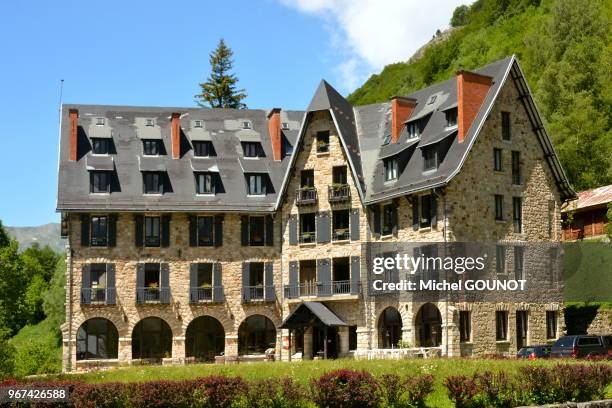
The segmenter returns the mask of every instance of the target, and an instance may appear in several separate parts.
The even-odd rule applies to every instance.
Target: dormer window
[[[408,139],[412,139],[417,138],[420,136],[420,128],[418,120],[413,122],[409,122],[406,126],[408,135]]]
[[[390,133],[386,135],[383,141],[382,145],[388,145],[390,143],[391,139],[391,135],[392,136]]]
[[[203,121],[201,120],[194,120],[194,128],[203,128]]]
[[[435,170],[438,166],[437,146],[435,145],[424,147],[422,151],[423,153],[424,168],[422,169],[425,171]]]
[[[110,193],[111,181],[111,171],[90,171],[90,192],[94,194],[106,194]]]
[[[448,128],[457,126],[457,108],[452,108],[454,109],[450,109],[445,112],[447,125],[446,125]]]
[[[92,138],[91,143],[92,141],[92,153],[94,154],[105,155],[110,153],[110,139],[104,138]]]
[[[206,157],[213,156],[215,155],[212,143],[211,141],[193,141],[193,148],[194,156],[197,157]]]
[[[427,105],[433,104],[436,100],[437,99],[437,95],[432,95],[429,99],[427,103]]]
[[[196,193],[202,195],[211,195],[215,194],[215,173],[207,173],[195,173],[196,189]]]
[[[252,129],[252,126],[250,121],[243,121],[242,124],[242,128],[245,129]]]
[[[284,130],[289,130],[289,123],[285,122],[282,122],[281,125],[281,129]]]
[[[149,127],[153,127],[155,125],[154,120],[155,119],[146,119],[145,124],[145,126]]]
[[[243,147],[243,151],[244,157],[251,158],[263,157],[263,150],[261,146],[261,143],[257,142],[244,142],[242,143]]]
[[[104,126],[105,124],[105,118],[99,117],[97,118],[96,119],[96,126]]]
[[[162,154],[162,141],[157,139],[147,139],[143,140],[143,154],[149,156],[156,156]]]
[[[164,174],[163,172],[143,172],[143,194],[163,194],[164,190],[163,188]]]
[[[247,191],[248,195],[266,195],[267,177],[263,174],[248,174],[244,176],[246,176],[247,186]]]
[[[398,177],[398,164],[397,159],[393,158],[389,159],[384,160],[384,169],[385,181],[392,181],[397,179]]]

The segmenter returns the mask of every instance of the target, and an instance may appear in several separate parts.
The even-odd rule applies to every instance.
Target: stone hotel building
[[[137,107],[65,104],[62,109],[57,210],[62,213],[62,233],[68,238],[66,322],[62,327],[65,371],[120,364],[255,360],[266,357],[279,359],[348,357],[367,350],[403,347],[426,348],[450,356],[515,352],[520,345],[549,342],[564,332],[561,301],[520,302],[516,301],[484,302],[417,301],[401,293],[371,291],[368,243],[445,242],[498,242],[496,265],[498,274],[512,275],[531,264],[513,244],[532,242],[554,242],[560,240],[560,205],[575,197],[548,137],[516,57],[509,57],[471,72],[461,70],[453,78],[387,102],[355,107],[323,80],[306,111]]]

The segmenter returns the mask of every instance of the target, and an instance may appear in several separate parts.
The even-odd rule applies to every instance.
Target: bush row
[[[192,407],[211,408],[282,408],[305,407],[350,408],[373,407],[406,408],[424,406],[424,400],[433,389],[433,377],[428,375],[409,377],[401,377],[391,373],[377,378],[364,371],[338,370],[324,374],[320,377],[312,380],[308,386],[296,382],[289,378],[272,378],[247,382],[240,377],[210,376],[193,380],[173,381],[153,381],[138,383],[113,383],[93,384],[75,381],[31,382],[26,384],[31,386],[68,388],[70,397],[70,403],[22,404],[13,406],[48,407],[58,407],[69,406],[77,408],[156,408],[169,407],[188,408]],[[23,385],[15,381],[8,380],[0,385]]]
[[[488,372],[477,373],[472,376],[459,375],[446,378],[444,384],[447,389],[449,397],[455,404],[456,408],[511,407],[535,404],[539,405],[568,402],[580,402],[596,400],[604,397],[606,386],[612,382],[612,366],[603,364],[559,364],[551,367],[533,366],[521,367],[516,374],[510,375],[503,372],[494,373]]]

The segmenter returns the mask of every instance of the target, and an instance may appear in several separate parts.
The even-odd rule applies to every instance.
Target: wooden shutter
[[[195,247],[198,245],[197,240],[197,217],[194,215],[190,215],[188,216],[189,224],[189,246],[191,247]]]
[[[135,230],[135,243],[136,247],[143,247],[144,231],[144,215],[140,214],[136,214],[135,216],[134,214]]]
[[[297,216],[292,214],[289,218],[289,244],[292,245],[297,245],[298,243],[298,229]]]
[[[170,245],[170,227],[171,215],[167,214],[168,215],[163,215],[161,218],[161,246],[164,247],[169,247]]]
[[[91,286],[90,271],[90,267],[89,263],[82,266],[82,278],[81,276],[82,284],[81,286],[83,290],[81,292],[82,294],[81,299],[81,303],[86,304],[91,303]]]
[[[90,215],[88,214],[81,214],[80,221],[81,219],[81,245],[87,247],[90,245]]]
[[[266,301],[274,301],[276,298],[274,287],[273,266],[273,262],[266,262],[264,265],[264,273],[265,291],[264,296]]]
[[[431,196],[430,207],[431,205],[431,215],[430,213],[431,219],[431,227],[436,229],[437,225],[437,199],[436,195],[432,193]]]
[[[245,216],[241,216],[241,242],[242,246],[249,246],[249,216],[243,215]]]
[[[359,209],[352,209],[350,212],[350,239],[354,241],[358,241],[360,238],[360,229],[359,231],[360,223],[360,214]]]
[[[137,294],[136,303],[139,304],[144,303],[144,283],[145,267],[144,263],[138,263],[136,269],[137,275],[136,282],[137,290]]]
[[[397,236],[398,228],[399,230],[398,220],[398,216],[399,200],[395,199],[394,199],[392,203],[392,217],[391,221],[393,226],[392,229],[392,235]]]
[[[217,215],[215,216],[214,217],[214,247],[218,247],[222,246],[223,242],[223,224],[224,216],[222,215]]]
[[[381,233],[381,222],[380,205],[378,204],[374,204],[371,208],[372,219],[373,223],[373,229],[375,238],[376,238],[380,237]]]
[[[360,256],[352,256],[350,266],[350,276],[351,294],[359,294],[360,272]]]
[[[412,224],[413,230],[418,231],[419,227],[419,197],[417,196],[413,196],[411,201],[412,207],[412,219],[413,217]]]
[[[318,292],[319,292],[319,295],[328,296],[332,294],[331,287],[331,276],[330,259],[319,259],[317,262],[317,277],[320,284]]]
[[[298,298],[298,284],[299,278],[298,261],[289,261],[289,290],[287,296],[289,298]]]
[[[198,267],[198,263],[191,263],[190,266],[190,282],[189,286],[190,300],[191,303],[197,303],[198,301],[198,290],[197,285]]]
[[[265,217],[265,242],[266,246],[273,246],[274,244],[274,225],[273,218],[270,214]]]
[[[218,302],[224,300],[223,285],[222,276],[222,264],[218,262],[213,264],[213,301]]]
[[[160,263],[160,288],[162,289],[160,295],[160,303],[166,304],[170,303],[170,299],[169,276],[169,263]]]
[[[106,266],[106,304],[111,305],[116,304],[115,271],[115,264],[108,263]]]
[[[117,214],[110,214],[108,218],[109,222],[108,227],[108,246],[111,247],[115,247],[116,245],[117,227]]]
[[[331,220],[330,213],[327,211],[323,212],[319,212],[316,217],[316,233],[317,243],[325,243],[330,242],[331,238],[331,224],[330,226]]]
[[[249,262],[243,262],[242,267],[242,284],[243,300],[248,302],[249,300],[250,302],[250,292],[248,286],[249,286],[250,264]]]

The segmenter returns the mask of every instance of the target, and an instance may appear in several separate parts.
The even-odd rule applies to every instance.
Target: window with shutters
[[[468,311],[459,311],[460,333],[460,342],[470,342],[471,338],[471,313]]]
[[[300,243],[315,243],[316,228],[315,213],[304,213],[300,215],[300,235],[299,239]]]
[[[496,320],[496,341],[504,341],[508,340],[508,311],[497,311],[495,316]]]
[[[265,246],[265,216],[249,216],[249,246]]]
[[[213,285],[213,263],[197,263],[197,281],[196,283],[198,288],[211,288]]]
[[[336,241],[345,240],[349,240],[350,236],[349,220],[350,216],[348,208],[344,210],[338,210],[332,211],[332,217],[333,227],[332,236],[332,240]]]
[[[332,294],[346,294],[350,293],[350,261],[349,257],[343,257],[339,258],[333,258],[332,263]]]
[[[144,266],[144,283],[145,301],[160,301],[161,285],[161,265],[158,263],[146,263]]]
[[[107,194],[111,192],[111,171],[90,171],[90,192],[96,194]]]
[[[555,311],[546,311],[547,336],[547,339],[556,339],[557,337],[557,312]]]
[[[513,218],[514,232],[517,233],[522,233],[522,199],[519,197],[513,197]]]
[[[196,193],[200,195],[215,195],[215,181],[216,173],[206,172],[208,173],[196,173],[195,175],[196,189]]]
[[[395,204],[391,203],[383,206],[382,211],[382,235],[392,235],[396,226],[396,211]]]
[[[503,211],[503,195],[495,195],[494,197],[495,211],[495,220],[499,221],[503,221],[504,220]]]
[[[90,224],[91,225],[90,232],[90,245],[93,247],[104,247],[108,246],[108,216],[92,216]]]
[[[385,181],[392,181],[397,179],[398,177],[398,162],[396,158],[393,158],[389,159],[385,159],[383,164],[384,164]]]
[[[520,152],[518,151],[512,151],[512,184],[515,185],[521,185],[522,183],[521,177],[521,173]]]
[[[98,155],[108,155],[110,152],[111,139],[105,138],[93,138],[91,139],[92,149],[92,153]]]
[[[193,141],[193,148],[194,156],[199,157],[206,157],[215,156],[213,145],[211,141]]]
[[[214,246],[214,216],[197,216],[197,242],[198,246]]]
[[[102,303],[106,301],[107,273],[107,265],[104,263],[95,263],[90,265],[90,275],[91,303]]]
[[[524,247],[520,246],[514,246],[514,271],[516,280],[522,280],[524,275]]]
[[[358,346],[357,337],[357,327],[358,326],[354,325],[353,326],[349,326],[349,350],[356,350]]]
[[[149,171],[141,173],[143,174],[143,190],[144,194],[163,194],[163,190],[164,172],[147,172]]]
[[[160,247],[161,243],[161,218],[158,216],[144,216],[144,247]]]
[[[162,154],[162,141],[158,139],[146,139],[142,141],[143,143],[143,155],[148,156],[157,156]]]
[[[317,132],[316,139],[316,152],[319,153],[328,153],[329,151],[329,142],[330,138],[329,131],[319,131],[321,132]]]
[[[505,246],[501,245],[496,245],[496,273],[499,274],[505,274],[506,272],[506,258],[505,253],[506,249]]]
[[[494,171],[502,171],[502,149],[496,148],[494,148]]]
[[[419,228],[427,228],[431,227],[432,219],[433,208],[432,203],[432,195],[423,195],[419,197],[420,204],[419,208],[420,212],[419,221]]]
[[[502,139],[505,141],[510,141],[511,139],[511,132],[510,113],[508,112],[501,112],[502,130]]]

